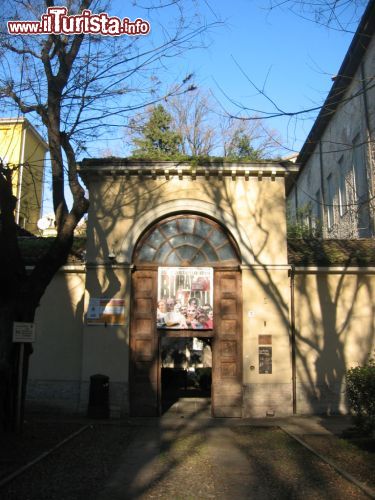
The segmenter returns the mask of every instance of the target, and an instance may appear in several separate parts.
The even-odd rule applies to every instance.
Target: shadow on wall
[[[315,277],[299,276],[296,291],[299,300],[296,337],[299,396],[306,404],[297,410],[318,413],[339,413],[342,409],[342,395],[344,376],[347,367],[348,343],[352,346],[356,339],[361,339],[362,344],[359,349],[364,358],[370,350],[374,340],[374,333],[368,312],[366,325],[357,315],[361,313],[357,305],[360,294],[362,302],[374,303],[373,285],[365,275],[351,275],[352,285],[348,286],[346,274],[336,276],[334,286],[330,274],[321,274]],[[275,261],[278,254],[286,255],[285,227],[280,226],[280,217],[272,217],[272,213],[285,210],[285,198],[279,193],[277,200],[268,194],[270,179],[259,181],[257,199],[246,198],[242,209],[250,214],[251,222],[255,229],[250,249],[246,235],[242,234],[236,209],[236,193],[228,187],[230,183],[212,179],[199,184],[206,198],[210,200],[221,220],[227,220],[228,214],[236,225],[240,239],[237,243],[245,250],[242,254],[252,255],[252,262],[243,259],[242,265],[257,266],[253,271],[253,278],[278,314],[285,331],[290,331],[289,298],[275,281],[263,257],[266,252],[273,252]],[[131,189],[127,187],[128,180],[108,181],[95,195],[106,200],[106,210],[100,218],[91,212],[88,227],[88,237],[102,253],[104,260],[120,242],[112,240],[114,234],[118,235],[117,225],[120,220],[125,224],[133,242],[136,238],[136,220],[150,212],[150,207],[157,207],[163,198],[163,192],[168,180],[157,182],[153,189],[146,190],[140,179],[132,182]],[[77,333],[76,325],[82,324],[83,310],[83,296],[73,305],[70,287],[62,287],[58,296],[62,298],[57,305],[51,301],[58,295],[48,291],[42,305],[55,311],[54,321],[64,326],[65,336],[59,336],[52,320],[42,327],[43,338],[31,359],[32,367],[30,373],[32,380],[43,380],[32,375],[38,374],[38,356],[51,360],[54,356],[59,361],[56,367],[49,366],[45,373],[54,374],[57,385],[63,380],[80,380],[81,367],[77,358],[82,359],[82,329]],[[87,291],[91,296],[113,297],[123,292],[115,269],[110,264],[100,276],[96,270],[91,270]],[[66,327],[67,309],[75,320],[72,332]],[[110,348],[123,348],[123,340],[117,339]],[[60,374],[69,372],[68,366],[75,366],[71,373],[72,378]],[[89,254],[90,259],[95,262],[98,256]],[[150,382],[148,391],[156,393]],[[150,374],[143,373],[145,381],[150,378]],[[95,199],[93,195],[91,209],[95,206]]]
[[[344,376],[347,365],[345,347],[348,342],[357,342],[354,338],[355,331],[351,327],[359,290],[365,288],[367,295],[367,300],[362,294],[361,301],[373,301],[373,290],[369,279],[364,276],[354,278],[356,282],[349,298],[351,306],[346,308],[343,318],[339,304],[346,285],[345,275],[341,276],[333,296],[329,275],[318,275],[316,286],[301,283],[298,287],[299,300],[305,304],[299,311],[306,311],[304,319],[311,327],[308,335],[297,329],[297,347],[296,351],[298,368],[297,379],[301,397],[309,402],[309,407],[297,408],[297,412],[330,413],[337,413],[343,410],[342,395]],[[277,312],[286,331],[290,331],[289,299],[274,280],[272,274],[263,259],[264,252],[270,251],[277,255],[279,251],[278,246],[286,252],[285,228],[280,225],[279,218],[271,216],[276,211],[285,211],[285,200],[281,194],[276,200],[267,193],[269,179],[258,183],[258,197],[254,200],[247,199],[243,210],[247,210],[256,229],[256,240],[251,242],[251,248],[244,234],[242,234],[235,206],[236,193],[228,188],[228,182],[210,180],[210,182],[201,183],[201,189],[220,215],[219,220],[227,220],[229,214],[237,227],[240,241],[237,242],[245,254],[252,256],[253,261],[243,260],[242,264],[250,266],[254,264],[258,267],[253,270],[253,277]],[[108,213],[120,215],[132,221],[129,231],[134,232],[135,228],[134,215],[143,216],[153,207],[157,207],[162,197],[165,181],[157,184],[154,189],[146,192],[139,184],[133,183],[130,198],[124,196],[121,192],[114,196],[112,206]],[[369,351],[373,343],[373,332],[370,324],[361,330],[363,358]],[[314,362],[308,356],[308,349],[315,353]],[[314,303],[319,303],[319,310],[311,310]],[[189,212],[188,205],[185,210]]]
[[[345,371],[352,366],[363,363],[367,358],[374,344],[373,318],[375,313],[374,305],[374,284],[368,275],[345,272],[339,274],[319,273],[314,275],[304,274],[297,277],[296,298],[298,315],[296,319],[297,327],[296,335],[298,392],[297,403],[301,413],[316,413],[332,415],[346,412],[345,383]]]
[[[26,411],[47,413],[74,413],[78,411],[80,396],[80,385],[82,361],[82,331],[84,307],[85,275],[84,271],[75,271],[71,272],[59,271],[47,289],[36,314],[36,341],[33,345],[34,352],[30,358],[29,374],[26,397]]]
[[[332,284],[332,277],[328,274],[317,274],[314,278],[315,284],[302,279],[298,289],[300,304],[297,308],[300,316],[300,329],[296,331],[297,381],[299,392],[297,400],[297,413],[339,414],[346,411],[343,394],[345,373],[348,368],[347,351],[357,350],[357,362],[363,362],[373,348],[375,331],[373,323],[375,315],[374,296],[374,283],[366,274],[348,275],[345,272],[335,278],[336,283]],[[267,217],[266,225],[262,220],[276,209],[273,198],[264,196],[267,184],[263,183],[259,190],[259,194],[253,205],[248,202],[247,208],[256,225],[258,241],[252,241],[252,249],[247,249],[253,253],[254,261],[261,270],[254,269],[254,277],[278,312],[284,326],[290,331],[289,306],[267,267],[262,261],[262,251],[276,240],[282,245],[286,244],[285,236],[275,216],[274,222]],[[237,214],[233,209],[232,195],[225,187],[206,183],[206,192],[214,201],[218,208],[225,206],[231,210],[231,216],[237,221]],[[241,247],[246,247],[247,243],[243,237],[239,243]],[[308,334],[303,333],[305,324],[309,325]],[[315,354],[311,363],[311,352]],[[253,264],[246,261],[242,264]],[[278,207],[280,211],[286,208]]]
[[[233,220],[241,241],[237,242],[247,255],[252,256],[249,260],[243,259],[242,264],[250,266],[255,264],[259,267],[254,270],[254,277],[258,282],[265,295],[269,298],[282,321],[285,331],[289,331],[289,305],[288,298],[280,289],[278,284],[273,281],[271,272],[263,260],[263,254],[270,251],[277,255],[281,253],[286,259],[286,250],[285,227],[280,226],[279,218],[269,216],[275,208],[275,200],[268,194],[269,180],[260,183],[258,197],[252,202],[248,199],[246,200],[247,206],[242,209],[251,214],[252,222],[255,226],[257,240],[252,242],[253,249],[251,248],[245,234],[241,234],[241,228],[235,207],[236,193],[228,188],[228,182],[210,180],[210,182],[200,183],[200,189],[204,190],[203,197],[209,200],[215,208],[215,212],[219,214],[218,221],[228,220],[228,216]],[[125,195],[121,199],[121,203],[119,207],[112,206],[106,213],[121,213],[121,217],[129,211],[129,218],[133,223],[129,230],[131,232],[135,230],[134,212],[137,212],[137,219],[145,215],[151,208],[156,207],[161,203],[165,183],[159,183],[158,187],[151,191],[147,192],[147,204],[145,198],[145,193],[138,183],[133,183],[131,187],[131,199],[127,204]],[[277,202],[276,210],[285,211],[283,195]],[[263,225],[263,218],[267,217],[267,221]],[[276,402],[268,400],[267,405]],[[187,206],[186,213],[192,208]],[[286,264],[285,260],[282,264]]]

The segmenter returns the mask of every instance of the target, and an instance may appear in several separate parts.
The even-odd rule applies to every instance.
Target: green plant
[[[161,104],[160,104],[149,109],[149,115],[147,121],[138,127],[133,123],[133,127],[138,129],[137,131],[139,136],[134,138],[133,142],[136,147],[133,152],[133,157],[142,157],[150,159],[164,159],[170,156],[177,157],[181,154],[182,138],[179,133],[175,132],[172,127],[172,117]]]
[[[364,365],[352,368],[346,373],[346,391],[350,409],[353,412],[354,422],[358,429],[365,434],[370,434],[375,428],[375,359],[371,358]]]
[[[287,206],[287,237],[293,239],[307,239],[320,238],[322,234],[322,226],[320,221],[313,216],[311,204],[308,204],[298,208],[294,216],[292,214],[290,205]]]

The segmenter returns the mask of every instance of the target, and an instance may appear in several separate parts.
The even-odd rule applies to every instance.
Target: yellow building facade
[[[13,179],[13,193],[17,200],[16,211],[15,215],[16,221],[21,227],[33,233],[37,232],[37,222],[41,215],[43,192],[43,180],[45,164],[45,159],[48,146],[37,131],[26,118],[20,118],[4,118],[0,119],[0,157],[3,162],[14,168]]]

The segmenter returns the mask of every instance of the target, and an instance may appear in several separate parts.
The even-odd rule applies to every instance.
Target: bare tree
[[[325,26],[331,29],[351,32],[353,27],[357,24],[365,6],[368,0],[313,0],[270,0],[270,9],[281,8],[287,8],[297,15],[303,18]]]
[[[212,100],[207,92],[196,90],[180,96],[175,96],[168,100],[167,107],[172,116],[176,130],[178,131],[183,139],[182,148],[182,153],[186,155],[197,156],[209,156],[217,146],[217,136],[215,124],[214,107]]]
[[[6,20],[39,20],[48,7],[54,7],[54,0],[16,0],[2,5],[0,40],[0,106],[2,112],[28,115],[46,136],[50,151],[52,179],[52,194],[57,230],[57,235],[48,249],[40,258],[31,271],[27,270],[20,251],[14,214],[16,200],[12,192],[12,174],[21,166],[0,164],[0,410],[0,416],[9,427],[14,422],[15,392],[19,351],[12,342],[12,325],[14,321],[32,322],[41,298],[56,272],[66,261],[72,245],[74,229],[87,211],[89,203],[77,172],[77,157],[87,149],[89,140],[98,140],[106,130],[123,125],[128,113],[158,101],[166,95],[156,74],[166,68],[165,60],[193,47],[202,45],[202,36],[209,26],[196,17],[187,17],[187,2],[178,0],[155,6],[149,5],[146,16],[157,15],[161,8],[175,9],[171,15],[176,21],[174,30],[169,26],[152,39],[146,36],[106,36],[83,34],[10,35],[7,30]],[[66,0],[57,4],[66,6],[70,15],[81,14],[84,8],[97,13],[108,11],[111,2],[103,0]],[[175,93],[184,92],[188,84],[187,78],[173,87]],[[72,206],[68,207],[65,191],[67,184],[72,195]],[[27,349],[24,363],[25,374],[31,349]],[[35,165],[30,168],[41,168]]]
[[[235,154],[234,142],[240,138],[246,139],[248,148],[256,152],[256,158],[270,158],[274,156],[279,148],[281,140],[278,133],[266,125],[262,119],[256,117],[252,120],[238,119],[223,114],[222,110],[209,91],[191,84],[189,92],[176,94],[168,98],[163,104],[164,109],[172,117],[171,128],[182,138],[179,153],[185,156],[213,156],[230,157],[247,156]],[[150,107],[144,112],[136,114],[136,116],[129,120],[125,135],[125,140],[134,143],[148,121],[154,107]]]
[[[268,128],[262,119],[244,120],[237,120],[222,113],[221,107],[210,92],[198,87],[188,94],[174,96],[167,100],[166,107],[173,117],[175,127],[183,139],[183,153],[192,156],[206,156],[215,155],[226,157],[230,156],[230,146],[237,136],[247,137],[249,146],[257,153],[258,158],[272,157],[279,146],[280,140],[279,134],[275,130]]]
[[[275,156],[281,145],[281,139],[279,133],[275,130],[268,127],[262,119],[254,117],[254,120],[247,120],[235,119],[230,117],[221,120],[220,127],[220,133],[222,138],[223,152],[225,157],[229,157],[233,156],[233,147],[236,140],[243,138],[247,142],[247,146],[252,148],[256,153],[256,157],[259,159],[271,158]]]

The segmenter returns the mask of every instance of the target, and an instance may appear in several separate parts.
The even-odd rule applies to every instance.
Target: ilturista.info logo
[[[46,14],[42,15],[40,21],[7,21],[8,33],[14,35],[31,35],[54,34],[76,35],[77,34],[89,34],[109,36],[138,36],[147,35],[150,31],[151,27],[149,22],[140,18],[133,21],[126,17],[122,19],[116,16],[110,16],[106,13],[94,14],[88,9],[83,10],[81,14],[75,15],[68,15],[67,8],[62,6],[48,7]]]

